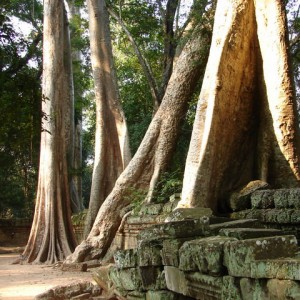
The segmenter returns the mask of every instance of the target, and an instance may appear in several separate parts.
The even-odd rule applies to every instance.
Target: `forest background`
[[[43,8],[41,2],[35,0],[24,3],[16,0],[2,1],[0,5],[0,113],[1,117],[0,136],[0,218],[32,218],[34,210],[34,202],[36,195],[40,146],[40,134],[43,129],[43,122],[47,117],[40,108],[43,100],[41,87],[42,63]],[[80,167],[68,171],[82,180],[82,190],[79,195],[84,208],[88,207],[90,196],[95,144],[94,140],[96,120],[93,84],[91,66],[87,13],[84,1],[68,1],[69,7],[73,7],[77,13],[69,19],[72,50],[80,54],[73,61],[73,69],[75,100],[75,124],[80,124],[80,137],[82,148],[82,163]],[[146,76],[128,36],[115,18],[110,17],[110,25],[114,58],[121,101],[128,125],[131,153],[135,153],[151,121],[154,109],[153,99]],[[108,6],[112,8],[122,20],[142,54],[148,63],[157,82],[162,82],[163,76],[166,34],[164,18],[168,1],[150,0],[131,0],[127,1],[108,1]],[[197,90],[189,103],[189,109],[184,119],[173,159],[168,170],[160,180],[159,191],[156,197],[159,202],[172,194],[181,190],[184,167],[194,118],[197,99],[201,85],[199,81]],[[299,105],[300,85],[300,6],[296,0],[285,1],[288,19],[291,60],[293,64],[294,79]],[[189,7],[185,1],[180,2],[175,17],[173,42],[177,44],[184,41],[181,32],[189,15]],[[209,24],[213,24],[213,14],[210,14]],[[202,5],[200,1],[194,1],[193,5]],[[215,1],[207,1],[208,5],[213,5]]]

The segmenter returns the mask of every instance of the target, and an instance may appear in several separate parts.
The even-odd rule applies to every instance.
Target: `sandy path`
[[[55,269],[50,266],[36,265],[14,265],[10,264],[18,257],[18,254],[8,254],[0,254],[0,300],[21,300],[34,299],[35,296],[45,291],[54,286],[61,285],[65,285],[82,280],[86,281],[87,280],[93,282],[91,272],[62,272],[61,270]]]

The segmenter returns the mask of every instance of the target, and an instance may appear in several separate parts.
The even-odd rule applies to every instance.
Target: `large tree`
[[[116,180],[128,163],[131,157],[130,153],[127,127],[125,117],[121,107],[113,61],[108,14],[104,0],[88,0],[89,24],[91,56],[95,90],[96,114],[95,153],[90,202],[85,227],[85,236],[89,233],[95,220],[96,216],[101,205],[114,186]]]
[[[69,185],[66,142],[66,128],[69,122],[65,119],[66,109],[66,104],[69,100],[66,91],[69,87],[69,61],[65,59],[65,50],[68,46],[68,33],[67,20],[63,2],[59,0],[44,0],[44,7],[43,79],[43,101],[42,105],[43,115],[43,131],[41,135],[41,142],[39,174],[35,212],[30,235],[27,245],[21,257],[22,260],[29,263],[54,263],[62,260],[68,255],[73,252],[75,245],[75,240],[71,220],[70,190]]]
[[[288,54],[287,24],[283,1],[271,0],[266,1],[256,0],[223,0],[218,2],[215,20],[211,50],[197,109],[197,113],[187,160],[180,207],[211,207],[216,213],[225,208],[224,201],[232,191],[255,179],[267,181],[274,188],[299,186],[300,180],[299,158],[300,145],[295,96]]]
[[[87,238],[77,247],[74,253],[67,258],[66,263],[96,259],[101,259],[106,253],[113,239],[121,221],[120,211],[129,204],[131,200],[130,195],[133,189],[148,191],[148,199],[151,199],[154,187],[158,180],[159,176],[166,168],[169,162],[176,144],[176,140],[181,122],[187,109],[187,104],[190,99],[206,63],[207,51],[207,45],[209,45],[210,35],[209,30],[200,25],[195,28],[191,38],[186,44],[179,57],[171,77],[161,104],[153,119],[141,144],[135,155],[117,180],[115,186],[102,205],[97,215],[95,222],[91,231]]]

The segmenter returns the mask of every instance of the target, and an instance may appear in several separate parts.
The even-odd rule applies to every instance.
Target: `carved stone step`
[[[207,300],[216,299],[221,299],[222,289],[222,277],[216,277],[205,275],[198,273],[190,273],[184,272],[175,267],[167,266],[165,268],[165,273],[167,286],[169,290],[197,299],[203,299]]]

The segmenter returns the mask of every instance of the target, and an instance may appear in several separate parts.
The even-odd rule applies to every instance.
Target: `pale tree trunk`
[[[71,217],[70,202],[70,194],[67,165],[65,134],[67,125],[65,121],[66,106],[64,102],[66,95],[64,91],[68,88],[68,76],[66,68],[66,63],[64,59],[65,39],[65,29],[64,22],[66,22],[63,2],[58,0],[44,0],[44,19],[43,70],[43,98],[42,109],[44,114],[43,123],[43,131],[41,135],[41,144],[39,174],[36,203],[34,218],[30,235],[27,245],[21,257],[22,261],[30,263],[54,263],[62,260],[74,250],[76,244],[70,217]]]
[[[285,17],[281,1],[223,0],[218,2],[215,20],[211,49],[203,84],[198,103],[197,112],[185,169],[182,198],[177,207],[211,207],[216,213],[225,208],[224,199],[235,189],[255,179],[267,180],[273,187],[299,186],[299,139],[291,78],[289,72]]]
[[[121,222],[120,211],[131,202],[130,195],[132,188],[139,190],[142,189],[146,191],[154,186],[159,174],[165,170],[173,152],[181,121],[186,112],[187,104],[204,69],[208,52],[205,48],[209,43],[209,34],[203,34],[198,27],[191,39],[184,48],[177,62],[167,88],[162,102],[151,123],[139,148],[127,167],[117,180],[113,189],[101,207],[89,236],[78,246],[73,254],[67,258],[66,263],[96,259],[101,259],[106,253],[110,245]]]
[[[78,193],[75,183],[74,171],[75,169],[74,163],[75,153],[75,120],[74,111],[75,113],[74,94],[73,69],[72,64],[72,55],[70,38],[70,34],[66,12],[65,11],[64,26],[64,68],[66,72],[65,78],[66,82],[66,86],[64,90],[64,100],[65,109],[64,107],[65,115],[64,113],[65,121],[65,132],[66,136],[65,140],[67,153],[67,159],[69,178],[70,191],[71,203],[71,207],[72,213],[76,213],[80,212],[83,208]]]
[[[70,122],[72,130],[72,145],[69,156],[70,160],[70,168],[71,172],[70,176],[71,194],[71,203],[72,213],[78,213],[84,209],[82,201],[82,177],[80,173],[82,168],[82,111],[78,109],[75,114],[76,101],[78,101],[76,94],[74,90],[72,61],[76,64],[80,64],[81,60],[79,50],[73,50],[69,47],[69,52],[71,53],[66,53],[70,60],[70,84],[73,92],[72,97],[73,101],[71,101],[72,106],[71,107]],[[80,12],[79,7],[75,6],[74,0],[69,0],[67,1],[69,8],[69,19],[72,21],[76,16],[80,16]],[[72,30],[70,33],[72,37]]]
[[[85,235],[89,234],[99,209],[101,205],[114,186],[115,182],[130,160],[130,154],[127,127],[125,117],[121,107],[117,86],[115,73],[114,69],[108,16],[104,0],[89,0],[88,2],[91,57],[93,71],[95,90],[96,112],[95,156],[92,183],[90,202],[85,227]]]

